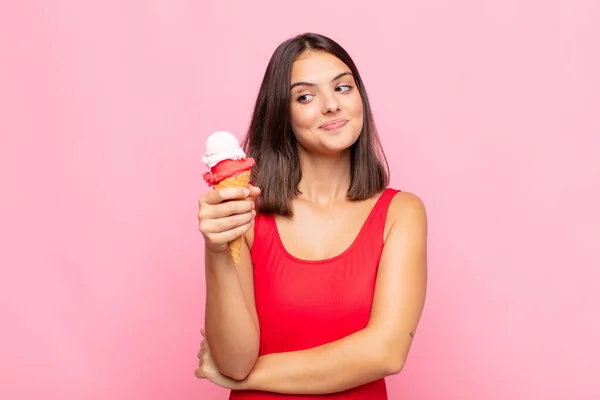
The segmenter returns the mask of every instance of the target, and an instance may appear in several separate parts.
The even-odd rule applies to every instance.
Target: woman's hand
[[[195,376],[200,379],[206,379],[213,383],[226,389],[239,390],[244,389],[243,383],[222,375],[218,370],[212,358],[209,346],[206,340],[204,330],[200,330],[203,337],[200,350],[198,353],[199,365],[195,372]]]
[[[248,189],[238,188],[226,188],[211,190],[201,197],[199,201],[199,210],[198,214],[199,226],[200,231],[204,236],[207,249],[216,253],[228,251],[228,243],[246,233],[250,228],[254,222],[255,213],[253,200],[260,194],[260,189],[251,185]]]

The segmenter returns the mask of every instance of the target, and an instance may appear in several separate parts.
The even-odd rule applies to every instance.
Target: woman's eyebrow
[[[297,86],[301,86],[299,85],[306,86],[316,86],[314,85],[316,84],[307,82],[301,81],[299,82],[295,82],[291,85],[290,90]],[[344,76],[348,75],[352,76],[352,73],[350,72],[342,72],[333,78],[331,81],[332,82],[337,80]]]

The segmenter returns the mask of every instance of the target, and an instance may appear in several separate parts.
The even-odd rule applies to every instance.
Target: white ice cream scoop
[[[205,153],[202,158],[202,162],[210,169],[220,162],[227,159],[236,160],[245,159],[246,155],[241,147],[237,138],[231,133],[224,131],[218,131],[211,134],[207,139],[205,143]]]

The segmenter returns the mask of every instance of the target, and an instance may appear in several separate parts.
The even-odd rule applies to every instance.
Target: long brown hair
[[[313,33],[306,33],[289,39],[278,46],[268,64],[258,95],[249,129],[243,143],[246,154],[256,160],[251,179],[253,184],[261,188],[261,194],[257,199],[257,211],[267,214],[273,213],[285,216],[293,216],[292,199],[299,194],[298,186],[302,172],[300,166],[295,137],[290,124],[290,77],[292,64],[296,58],[306,50],[318,50],[330,53],[347,65],[353,75],[363,103],[363,128],[359,137],[350,148],[351,168],[351,181],[347,196],[352,200],[365,200],[384,190],[389,185],[389,168],[376,129],[366,90],[357,68],[349,54],[335,41],[327,37]]]

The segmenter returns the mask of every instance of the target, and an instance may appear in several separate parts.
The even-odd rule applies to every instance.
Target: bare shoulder
[[[390,204],[389,213],[394,217],[401,217],[407,214],[416,214],[425,217],[426,212],[424,202],[420,197],[413,193],[404,191],[402,191],[395,194]]]
[[[415,194],[410,192],[402,191],[394,195],[389,207],[386,223],[386,234],[392,229],[397,229],[420,232],[426,232],[427,228],[427,216],[425,204],[421,198]]]

